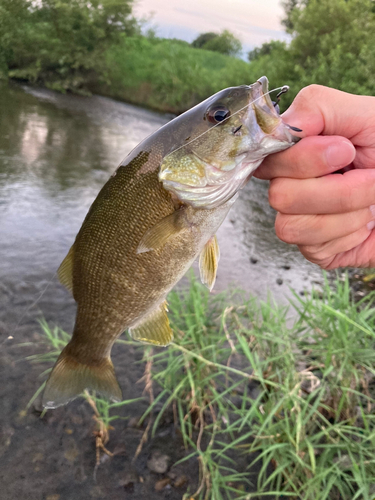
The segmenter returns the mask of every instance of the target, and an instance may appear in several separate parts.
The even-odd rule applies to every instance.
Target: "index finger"
[[[361,133],[370,126],[374,128],[374,117],[375,97],[369,96],[360,96],[348,93],[320,85],[311,85],[302,89],[298,94],[291,105],[282,116],[283,121],[295,127],[302,128],[304,136],[319,135],[339,135],[351,139],[354,145],[361,145],[362,140]]]
[[[305,138],[292,147],[280,153],[270,155],[264,160],[259,168],[255,171],[254,176],[263,179],[271,179],[277,177],[287,177],[299,179],[318,177],[331,173],[350,164],[354,160],[356,153],[355,149],[351,142],[347,139],[339,136],[314,136]]]

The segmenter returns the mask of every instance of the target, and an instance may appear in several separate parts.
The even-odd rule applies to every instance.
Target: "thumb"
[[[303,136],[320,135],[339,135],[350,139],[363,130],[364,124],[368,123],[368,120],[374,121],[374,110],[375,98],[368,96],[358,96],[320,85],[311,85],[302,89],[296,97],[292,104],[282,116],[283,121],[292,126],[303,129]]]

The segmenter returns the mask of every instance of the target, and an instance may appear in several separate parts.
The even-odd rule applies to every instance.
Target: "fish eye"
[[[222,106],[216,106],[208,110],[207,115],[208,120],[212,123],[217,124],[222,122],[228,118],[229,118],[230,114],[230,112],[226,107]]]

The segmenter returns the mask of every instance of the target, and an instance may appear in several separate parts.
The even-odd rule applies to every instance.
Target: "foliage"
[[[280,101],[284,109],[303,86],[316,83],[359,94],[375,95],[375,46],[372,39],[375,28],[375,0],[287,0],[283,2],[285,13],[284,25],[293,38],[289,44],[278,41],[270,41],[248,53],[249,64],[232,56],[240,53],[242,43],[226,30],[221,33],[206,32],[202,34],[190,45],[183,41],[160,39],[153,35],[142,37],[139,33],[139,26],[131,14],[132,0],[109,0],[86,2],[82,0],[0,0],[0,74],[45,85],[63,91],[70,90],[82,92],[92,91],[159,110],[180,113],[224,87],[251,83],[264,74],[269,78],[271,87],[289,84],[290,92]]]
[[[244,61],[215,52],[199,49],[195,49],[183,43],[177,43],[171,40],[141,37],[123,37],[121,43],[112,46],[106,51],[105,56],[104,70],[100,79],[90,89],[95,92],[112,96],[129,102],[138,103],[160,110],[178,113],[184,111],[222,88],[254,81],[262,75],[252,71],[251,67]]]
[[[291,99],[299,88],[312,83],[316,83],[340,89],[351,93],[375,95],[375,76],[373,70],[375,66],[375,51],[373,41],[373,34],[375,30],[375,14],[374,10],[375,2],[371,0],[290,0],[284,3],[287,16],[284,22],[293,38],[289,46],[283,48],[278,44],[266,44],[255,50],[252,64],[261,65],[267,69],[272,66],[271,61],[275,64],[277,75],[285,74],[285,67],[288,67],[289,78],[285,81],[291,85],[292,92],[287,98]]]
[[[206,33],[201,33],[191,44],[192,47],[197,48],[204,48],[204,45],[211,40],[219,36],[217,33],[213,32],[204,32]]]
[[[171,321],[177,339],[168,349],[156,350],[149,360],[153,383],[161,388],[142,419],[147,419],[155,412],[151,429],[154,433],[171,406],[188,453],[183,461],[198,458],[200,466],[200,482],[198,491],[183,498],[211,499],[296,498],[301,500],[330,499],[351,500],[355,499],[372,500],[375,493],[375,461],[373,453],[375,442],[374,392],[375,374],[375,318],[371,295],[356,304],[352,301],[348,278],[330,286],[327,280],[322,292],[303,297],[296,295],[293,303],[297,316],[292,326],[287,309],[275,305],[271,300],[263,302],[237,294],[237,300],[242,297],[242,305],[238,306],[226,294],[211,298],[206,289],[193,278],[186,291],[172,293],[168,296]],[[111,406],[93,396],[98,413],[104,422],[110,423],[116,416],[109,413]]]
[[[227,30],[224,30],[220,33],[209,32],[200,34],[192,43],[192,47],[197,48],[201,48],[203,49],[221,53],[222,54],[230,56],[238,56],[242,50],[242,45],[240,40],[236,38],[234,34]]]
[[[282,42],[277,40],[273,40],[269,42],[266,42],[259,47],[256,47],[248,53],[248,60],[251,62],[263,56],[268,55],[276,52],[273,52],[281,49],[285,51],[287,47],[285,42]]]
[[[102,52],[122,34],[134,34],[137,30],[137,24],[131,16],[132,0],[93,0],[89,2],[82,0],[42,0],[35,2],[28,0],[0,0],[0,60],[8,69],[10,76],[36,82],[43,82],[60,89],[78,89],[96,68]]]
[[[281,4],[284,9],[285,13],[285,17],[282,19],[281,23],[286,29],[287,33],[292,33],[294,28],[294,17],[295,13],[308,3],[309,0],[282,0]]]
[[[370,69],[375,65],[375,53],[373,49],[373,34],[375,30],[375,15],[372,11],[372,2],[367,0],[310,0],[307,5],[294,16],[294,31],[295,35],[290,48],[291,54],[297,65],[297,72],[302,85],[312,82],[334,87],[351,92],[362,94],[372,94],[375,90],[375,78]]]

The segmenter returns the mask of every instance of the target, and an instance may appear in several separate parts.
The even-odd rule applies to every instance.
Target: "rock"
[[[119,486],[126,488],[130,488],[130,487],[134,486],[135,483],[139,482],[139,478],[135,471],[129,471],[124,477],[124,478],[119,481]]]
[[[187,482],[188,480],[187,476],[183,475],[181,475],[181,476],[177,478],[173,485],[174,487],[179,488],[183,487]]]
[[[258,260],[258,259],[254,257],[250,257],[250,262],[253,264],[257,264]]]
[[[136,428],[140,425],[139,424],[140,417],[133,417],[129,419],[128,423],[128,427],[131,428]]]
[[[157,450],[152,453],[152,457],[148,460],[147,465],[148,469],[154,472],[163,474],[167,471],[169,464],[170,460],[169,456],[162,453],[158,450]]]
[[[156,482],[154,487],[156,491],[160,491],[164,489],[164,488],[170,484],[171,479],[168,477],[163,479],[162,479]]]
[[[278,278],[277,277],[276,282],[278,285],[282,285],[283,284],[283,280],[280,278]]]
[[[284,265],[280,267],[285,270],[290,270],[291,268],[291,266],[289,265]]]

